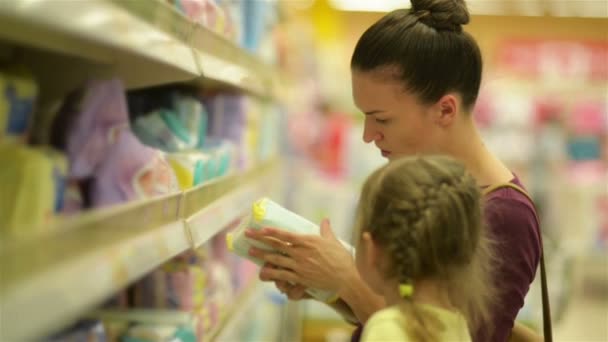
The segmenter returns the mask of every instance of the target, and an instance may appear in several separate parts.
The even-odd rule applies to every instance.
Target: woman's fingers
[[[306,292],[306,287],[302,285],[297,284],[293,285],[287,282],[281,281],[275,281],[275,286],[291,300],[300,300],[305,298],[309,298]]]
[[[306,245],[307,241],[308,241],[306,236],[299,234],[294,234],[280,229],[274,228],[265,228],[260,230],[252,229],[248,229],[245,234],[249,238],[262,242],[267,243],[270,241],[276,242],[277,240],[285,244],[295,246],[301,246]]]
[[[249,251],[249,255],[256,258],[260,259],[269,264],[277,266],[281,268],[294,269],[296,268],[296,263],[293,259],[288,256],[284,255],[271,251],[266,251],[253,247]]]
[[[285,292],[284,292],[290,300],[298,300],[302,299],[306,297],[306,287],[297,284],[292,286]]]
[[[275,285],[281,292],[285,293],[290,290],[291,285],[288,283],[284,281],[277,281],[279,280],[275,281]]]
[[[260,272],[260,279],[264,281],[281,281],[291,283],[298,283],[299,278],[297,276],[293,271],[287,269],[279,268],[275,268],[264,266]]]

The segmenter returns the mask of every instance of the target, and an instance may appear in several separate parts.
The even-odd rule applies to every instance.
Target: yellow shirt
[[[401,311],[396,305],[379,311],[372,316],[365,325],[362,337],[362,342],[404,342],[411,341],[408,337],[407,333],[404,329],[405,318]],[[417,304],[432,312],[442,322],[445,327],[444,331],[440,334],[440,341],[447,341],[470,342],[471,340],[469,331],[465,319],[461,314],[443,309],[435,306],[421,304]]]

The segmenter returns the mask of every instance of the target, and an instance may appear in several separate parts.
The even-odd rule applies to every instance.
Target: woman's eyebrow
[[[386,112],[383,110],[372,110],[370,111],[365,111],[364,114],[367,115],[371,115]]]

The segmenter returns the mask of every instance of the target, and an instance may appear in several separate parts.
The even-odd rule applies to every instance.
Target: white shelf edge
[[[271,181],[276,179],[277,169],[273,167],[262,175],[237,188],[214,201],[196,213],[185,219],[187,229],[194,249],[198,247],[227,227],[232,223],[246,215],[252,204],[258,198],[267,194],[278,187],[277,183],[273,185],[268,185]]]
[[[231,223],[245,215],[246,210],[255,199],[255,186],[248,184],[243,187],[237,189],[210,204],[203,209],[186,220],[186,228],[189,232],[192,242],[194,248],[199,247],[226,227]]]
[[[0,36],[8,40],[35,47],[75,56],[96,62],[113,66],[117,74],[129,84],[140,86],[161,83],[183,81],[198,77],[200,72],[189,45],[166,32],[143,20],[110,1],[102,0],[72,1],[43,1],[14,0],[0,2],[0,16],[10,27],[1,26]],[[154,11],[166,10],[160,3],[148,2]],[[158,76],[150,75],[153,70]],[[187,22],[180,25],[192,25]],[[137,66],[132,65],[137,60]]]
[[[84,1],[20,0],[0,1],[0,39],[36,48],[77,57],[97,64],[104,70],[111,66],[108,76],[113,75],[122,78],[130,89],[175,82],[186,82],[212,80],[258,96],[277,99],[276,71],[266,65],[257,57],[206,27],[191,22],[162,0],[129,0],[90,0]]]

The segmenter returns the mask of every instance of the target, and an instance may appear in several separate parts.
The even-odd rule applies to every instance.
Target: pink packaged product
[[[100,164],[94,175],[94,181],[91,194],[91,202],[94,207],[120,203],[145,198],[149,198],[178,191],[177,181],[172,169],[160,151],[143,145],[129,130],[124,129],[116,133],[115,140],[108,151],[108,155]]]
[[[172,170],[160,152],[141,144],[129,129],[129,119],[124,86],[119,79],[89,81],[83,88],[69,95],[55,119],[52,141],[53,145],[66,151],[69,161],[69,171],[70,185],[67,192],[65,209],[69,212],[76,211],[80,208],[101,206],[164,194],[179,190]],[[81,196],[77,194],[80,190]]]
[[[191,311],[202,306],[203,299],[202,294],[207,282],[206,268],[207,262],[206,249],[197,249],[199,250],[185,252],[164,264],[164,265],[146,276],[134,285],[134,303],[136,307],[147,308],[172,309],[177,309]]]
[[[118,78],[109,80],[97,80],[89,82],[85,85],[82,95],[76,93],[76,98],[69,98],[70,104],[64,104],[63,112],[58,115],[55,126],[60,129],[54,130],[65,136],[59,139],[65,139],[65,148],[70,162],[69,173],[70,177],[78,179],[89,177],[108,154],[110,148],[115,141],[115,136],[118,130],[128,127],[128,112],[126,103],[124,86]]]
[[[179,1],[178,5],[180,8],[189,19],[194,22],[199,23],[204,19],[205,9],[206,4],[208,0],[177,0]]]
[[[208,317],[206,306],[207,301],[205,292],[209,282],[207,255],[207,248],[200,248],[195,251],[188,251],[176,257],[134,284],[133,299],[134,306],[138,308],[167,309],[173,309],[186,311],[192,313],[198,317],[197,324],[197,335],[200,339],[206,329],[204,317]]]

